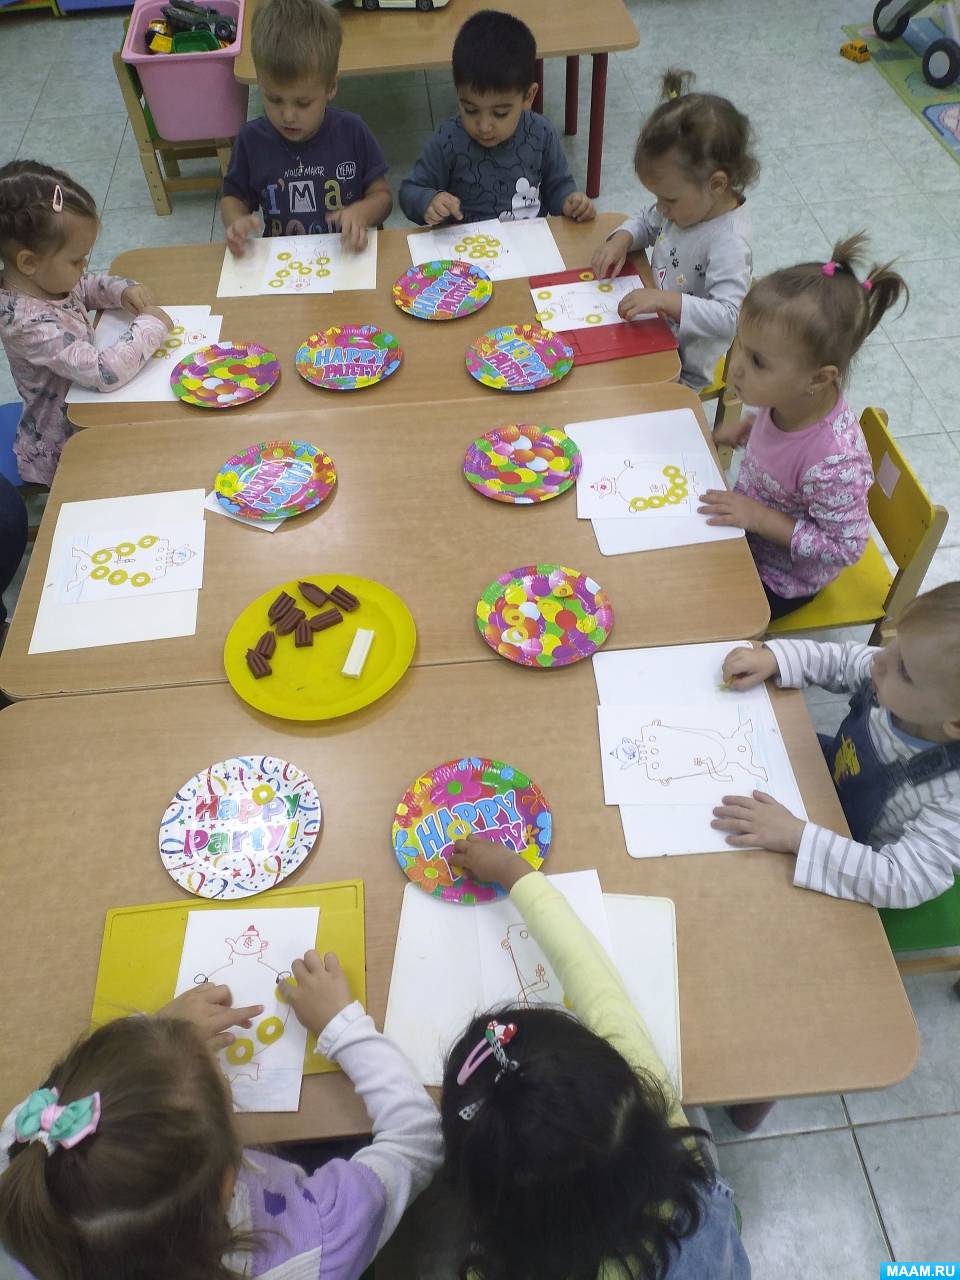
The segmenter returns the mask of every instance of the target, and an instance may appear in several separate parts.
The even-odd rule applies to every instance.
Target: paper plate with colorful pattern
[[[400,366],[403,354],[397,339],[391,334],[374,325],[346,325],[332,327],[309,336],[296,352],[296,368],[301,377],[315,386],[336,391],[351,391],[374,385],[394,373]]]
[[[496,501],[517,504],[533,504],[548,500],[564,492],[573,485],[580,471],[582,460],[578,445],[561,428],[551,429],[527,424],[516,424],[495,428],[471,443],[466,452],[463,468],[468,483],[481,494]]]
[[[336,483],[336,470],[332,459],[314,444],[298,440],[272,440],[251,445],[225,462],[215,478],[215,490],[219,502],[230,514],[267,521],[284,519],[310,510],[318,505],[330,494]]]
[[[532,323],[496,327],[475,340],[466,352],[466,367],[471,376],[484,385],[496,389],[520,392],[540,389],[558,381],[567,375],[573,367],[574,351],[561,336]]]
[[[280,364],[276,355],[259,344],[220,342],[193,352],[178,363],[171,372],[170,383],[174,394],[184,402],[204,408],[227,409],[246,403],[267,393],[280,378]]]
[[[602,646],[611,633],[614,615],[607,594],[593,579],[574,569],[553,564],[538,564],[515,569],[499,576],[484,592],[476,607],[477,627],[485,642],[498,654],[518,664],[544,668],[565,666],[591,656]]]
[[[502,843],[538,870],[547,854],[552,836],[552,813],[539,787],[523,772],[503,762],[480,757],[468,757],[442,763],[417,779],[404,794],[396,809],[392,830],[393,851],[406,876],[432,897],[469,906],[505,897],[505,889],[498,884],[475,880],[450,862],[454,841],[472,833]]]
[[[314,846],[321,824],[321,807],[316,789],[310,778],[292,763],[270,756],[232,757],[209,766],[181,786],[164,813],[159,832],[159,851],[165,869],[182,888],[202,898],[233,899],[261,893],[277,885],[302,863]]]
[[[459,260],[443,259],[412,266],[393,285],[393,300],[402,311],[417,318],[440,321],[454,319],[473,314],[489,302],[493,293],[493,286],[489,276],[481,268]]]

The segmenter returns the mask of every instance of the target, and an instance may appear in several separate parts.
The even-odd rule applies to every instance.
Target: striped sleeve
[[[798,887],[819,891],[836,897],[868,903],[877,907],[907,908],[935,898],[953,885],[955,875],[960,874],[960,797],[954,796],[923,807],[919,814],[904,824],[900,838],[876,849],[811,823],[806,824],[798,853],[794,883]]]
[[[791,688],[820,687],[834,693],[855,693],[869,680],[871,664],[877,649],[858,643],[823,643],[804,639],[794,640],[767,640],[764,645],[774,656],[778,664],[780,687]]]

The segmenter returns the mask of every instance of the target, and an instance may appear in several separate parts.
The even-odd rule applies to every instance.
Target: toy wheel
[[[960,45],[951,39],[944,38],[932,42],[925,50],[922,61],[922,67],[924,78],[931,86],[942,89],[950,86],[960,76]]]
[[[433,9],[433,0],[416,0],[416,6],[419,11],[429,11]]]
[[[875,32],[882,39],[886,41],[892,41],[901,37],[906,30],[909,22],[909,13],[894,14],[896,10],[904,7],[904,0],[879,0],[874,9],[872,22]],[[892,15],[885,26],[883,17],[885,11]]]

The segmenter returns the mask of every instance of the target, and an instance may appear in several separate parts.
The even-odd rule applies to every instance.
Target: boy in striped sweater
[[[852,837],[844,837],[795,816],[765,793],[726,797],[715,811],[714,827],[729,832],[729,845],[764,848],[798,855],[794,885],[883,907],[906,908],[934,898],[952,886],[960,870],[960,582],[950,583],[917,597],[900,615],[896,638],[880,650],[856,643],[820,643],[810,640],[768,640],[761,648],[737,648],[726,657],[722,675],[733,689],[746,690],[771,677],[782,687],[816,686],[853,695],[849,712],[834,740],[820,737]]]

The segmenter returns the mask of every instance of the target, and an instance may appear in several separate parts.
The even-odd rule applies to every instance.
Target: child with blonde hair
[[[133,280],[85,271],[100,225],[93,196],[63,172],[31,160],[17,160],[0,167],[0,336],[24,407],[13,447],[23,481],[50,485],[63,447],[74,430],[67,418],[66,395],[72,383],[105,393],[127,384],[162,344],[173,323],[155,304],[151,290]],[[130,325],[111,346],[97,349],[89,310],[122,307],[133,315]]]
[[[682,382],[698,391],[710,382],[715,366],[734,338],[740,305],[748,289],[752,270],[751,229],[743,191],[757,175],[749,120],[724,97],[686,91],[693,78],[690,72],[669,70],[663,78],[663,102],[646,121],[636,144],[634,164],[638,179],[656,196],[656,203],[623,223],[595,251],[591,266],[598,277],[618,276],[630,251],[652,248],[651,263],[656,289],[637,289],[623,297],[618,312],[628,321],[656,311],[663,315],[678,338]]]
[[[309,951],[291,967],[297,984],[284,983],[295,1016],[316,1038],[316,1051],[341,1065],[366,1105],[374,1140],[349,1160],[333,1159],[309,1176],[284,1158],[242,1148],[228,1087],[210,1051],[233,1042],[232,1025],[247,1025],[263,1006],[232,1009],[228,987],[205,984],[179,996],[153,1016],[135,1016],[108,1023],[74,1045],[39,1088],[12,1109],[0,1130],[0,1244],[13,1261],[15,1276],[40,1280],[229,1280],[267,1275],[272,1280],[356,1280],[395,1228],[405,1208],[428,1183],[441,1158],[438,1114],[401,1052],[377,1030],[351,991],[335,955]]]
[[[710,524],[744,528],[774,619],[794,611],[862,556],[869,534],[868,492],[873,482],[872,462],[859,423],[842,396],[842,384],[854,356],[885,314],[907,291],[903,279],[888,266],[874,266],[860,278],[865,237],[861,234],[835,245],[829,263],[809,262],[772,273],[755,284],[744,301],[728,381],[744,402],[760,409],[754,421],[719,428],[713,436],[717,444],[747,444],[733,492],[712,490],[701,496],[701,510]]]

